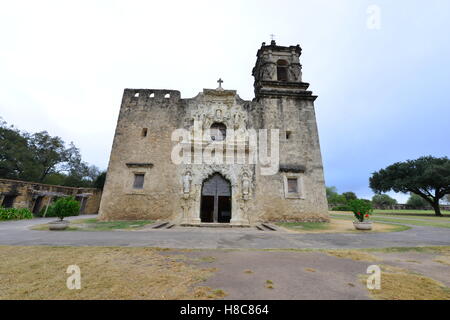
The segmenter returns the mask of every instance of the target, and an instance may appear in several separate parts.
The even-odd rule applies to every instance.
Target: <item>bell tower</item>
[[[280,215],[286,215],[294,219],[306,220],[310,217],[315,221],[327,219],[328,206],[326,198],[322,159],[321,155],[314,103],[317,97],[308,89],[309,85],[302,80],[302,67],[300,63],[300,56],[302,51],[299,45],[293,46],[279,46],[273,39],[269,45],[263,43],[257,54],[256,64],[253,69],[255,97],[253,101],[259,108],[260,125],[261,129],[278,130],[279,134],[279,168],[278,173],[271,176],[259,175],[257,182],[264,187],[255,191],[260,198],[259,203],[260,207],[277,207]]]
[[[302,50],[299,45],[293,46],[278,46],[274,39],[268,46],[264,41],[257,53],[257,60],[252,72],[254,79],[254,89],[256,98],[268,96],[299,96],[315,98],[310,91],[306,91],[310,84],[302,82],[302,67],[300,63],[300,57]]]

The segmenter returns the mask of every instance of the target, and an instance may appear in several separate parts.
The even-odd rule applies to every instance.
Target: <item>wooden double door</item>
[[[201,222],[212,223],[229,223],[231,219],[231,186],[229,182],[219,174],[215,174],[203,182],[200,213]]]

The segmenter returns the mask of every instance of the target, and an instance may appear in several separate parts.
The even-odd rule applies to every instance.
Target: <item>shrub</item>
[[[352,211],[350,207],[347,205],[340,205],[342,206],[337,206],[332,208],[331,210],[334,211]]]
[[[28,219],[32,219],[33,215],[31,211],[27,209],[23,208],[0,208],[0,220],[13,220]]]
[[[342,195],[337,194],[333,194],[328,197],[327,198],[329,204],[334,206],[338,206],[340,205],[342,206],[346,204],[347,202],[346,198]]]
[[[56,214],[58,213],[55,211],[55,206],[57,202],[61,199],[68,199],[66,198],[60,198],[48,206],[47,212],[46,212],[45,217],[60,217]],[[46,206],[44,206],[39,212],[39,213],[35,215],[39,217],[44,217],[45,210],[46,210]],[[79,209],[77,210],[75,214],[71,214],[68,216],[74,216],[79,215]],[[70,197],[72,201],[78,202],[71,197]]]
[[[61,221],[62,220],[66,217],[71,216],[77,216],[79,213],[80,208],[80,204],[72,197],[64,197],[66,198],[61,198],[56,201],[56,202],[52,204],[52,214],[57,217],[59,217]]]
[[[45,217],[56,217],[53,212],[53,204],[52,204],[48,206],[47,212],[45,212],[46,210],[46,206],[45,206],[41,209],[37,215],[39,217],[44,217],[44,213],[45,215]]]
[[[373,211],[372,205],[369,201],[361,199],[357,199],[353,200],[349,200],[348,205],[351,210],[354,214],[356,219],[361,222],[363,222],[365,218],[369,218]]]

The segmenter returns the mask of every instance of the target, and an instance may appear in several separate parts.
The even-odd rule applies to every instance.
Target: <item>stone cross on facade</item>
[[[223,81],[224,82],[220,77],[219,80],[216,81],[219,83],[219,87],[216,89],[220,90],[223,90],[222,85]]]

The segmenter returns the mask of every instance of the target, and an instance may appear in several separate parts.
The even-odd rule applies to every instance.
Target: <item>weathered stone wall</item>
[[[311,101],[289,98],[262,99],[252,102],[242,100],[231,90],[207,90],[192,99],[179,99],[179,93],[175,91],[175,98],[170,99],[162,98],[167,90],[125,90],[112,150],[101,206],[101,220],[153,219],[168,219],[184,223],[199,223],[202,182],[214,173],[221,173],[232,184],[232,216],[236,224],[250,224],[263,220],[291,220],[314,221],[327,219],[327,207],[317,130],[313,105]],[[296,173],[279,172],[272,176],[262,176],[253,164],[209,165],[202,164],[180,165],[172,164],[171,153],[176,143],[171,141],[171,134],[176,129],[183,128],[190,130],[197,119],[202,125],[202,129],[208,129],[213,122],[224,122],[228,128],[279,129],[280,139],[280,166],[285,167],[300,166],[304,172]],[[284,176],[299,177],[302,198],[286,198]],[[244,171],[252,182],[247,199],[243,200],[242,179]],[[134,173],[144,173],[145,177],[143,189],[133,189]],[[191,177],[191,188],[187,194],[183,194],[183,178],[188,171]],[[292,132],[288,141],[286,138],[286,130]],[[153,92],[159,93],[153,99],[148,96]],[[141,136],[144,129],[147,129],[147,136]],[[137,92],[140,97],[134,97]]]
[[[181,105],[180,95],[178,91],[162,90],[139,90],[125,89],[115,135],[103,194],[100,209],[100,218],[104,220],[159,219],[173,219],[181,209],[180,200],[176,195],[180,193],[181,184],[177,175],[177,167],[171,162],[171,151],[172,147],[171,136],[172,132],[179,127],[180,120],[183,116],[184,110]],[[143,189],[133,189],[134,173],[145,173]],[[147,129],[147,134],[143,137],[143,130]],[[170,98],[165,98],[166,94],[170,94]]]
[[[230,182],[232,195],[232,215],[231,224],[246,225],[268,220],[323,221],[328,219],[322,163],[314,107],[315,96],[308,90],[308,84],[302,82],[299,58],[301,51],[300,47],[278,47],[273,41],[269,47],[264,45],[258,52],[258,59],[254,69],[256,98],[252,101],[242,100],[233,90],[205,89],[192,99],[180,99],[179,91],[144,89],[125,89],[123,97],[112,148],[106,181],[100,208],[100,216],[102,220],[161,219],[170,220],[183,224],[200,224],[200,208],[202,184],[211,175],[218,173]],[[193,128],[207,130],[215,123],[221,123],[228,129],[238,130],[241,138],[251,129],[278,129],[280,136],[280,170],[272,175],[265,176],[261,174],[259,165],[245,163],[223,164],[174,164],[171,159],[173,148],[178,142],[171,142],[171,135],[175,130],[183,128],[189,132],[186,145],[204,148],[208,145],[208,138],[195,136]],[[284,62],[288,78],[285,82],[277,81],[277,63],[281,58]],[[144,174],[144,183],[142,189],[133,188],[134,174]],[[288,192],[288,181],[293,179],[299,183],[295,193]],[[226,148],[238,148],[238,141]],[[289,139],[285,138],[288,131]]]
[[[260,220],[318,221],[328,220],[328,208],[326,199],[324,178],[318,133],[313,103],[310,99],[304,100],[300,98],[269,97],[258,100],[264,111],[262,116],[265,129],[280,129],[280,172],[273,176],[258,176],[256,197],[257,201],[256,211],[261,212]],[[299,198],[286,198],[285,181],[286,177],[299,178]],[[289,168],[296,168],[296,172],[292,172]],[[289,131],[289,138],[285,135]]]
[[[92,194],[85,197],[86,204],[83,214],[94,214],[98,213],[101,196],[101,190],[90,188],[77,188],[71,187],[50,185],[32,182],[6,179],[0,179],[0,205],[6,196],[14,196],[13,208],[26,208],[33,212],[33,208],[38,211],[47,205],[55,196],[48,195],[40,196],[42,199],[38,208],[35,208],[37,198],[40,191],[45,192],[52,192],[60,194],[60,197],[64,195],[77,197],[77,195],[84,194]]]
[[[90,188],[82,188],[80,189],[79,189],[78,193],[82,193],[93,194],[86,198],[86,202],[83,214],[98,214],[100,206],[102,191],[98,189]]]

